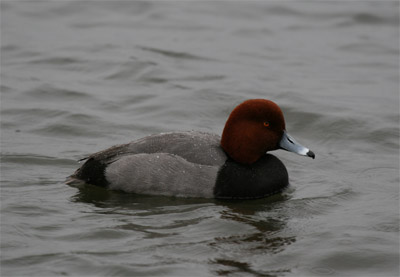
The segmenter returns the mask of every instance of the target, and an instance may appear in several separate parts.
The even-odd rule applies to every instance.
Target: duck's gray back
[[[214,134],[194,131],[188,132],[177,132],[152,135],[123,145],[118,145],[92,155],[88,157],[86,162],[70,178],[101,186],[107,186],[112,189],[138,193],[149,194],[212,197],[212,192],[219,168],[227,161],[227,156],[220,146],[220,137]]]
[[[192,163],[207,165],[216,165],[221,166],[226,161],[227,157],[225,153],[220,146],[220,136],[210,133],[194,131],[189,131],[187,132],[181,132],[165,133],[153,135],[134,141],[126,145],[122,151],[128,153],[134,154],[143,153],[167,153],[179,156]]]

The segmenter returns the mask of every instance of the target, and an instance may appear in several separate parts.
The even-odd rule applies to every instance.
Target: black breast
[[[226,199],[245,199],[260,198],[281,192],[288,184],[288,173],[283,163],[273,155],[267,154],[251,165],[245,165],[239,164],[229,158],[218,172],[218,174],[214,190],[214,194],[215,198]]]

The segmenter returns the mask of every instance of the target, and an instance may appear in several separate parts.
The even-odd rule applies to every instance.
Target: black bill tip
[[[314,151],[313,153],[310,149],[306,154],[308,156],[312,158],[313,159],[315,159],[315,156]]]

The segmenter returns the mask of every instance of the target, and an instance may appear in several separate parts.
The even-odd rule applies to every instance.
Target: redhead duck
[[[288,186],[288,173],[283,163],[278,158],[266,152],[278,149],[282,149],[315,159],[313,152],[296,142],[286,131],[283,113],[277,104],[269,100],[261,99],[251,99],[240,104],[232,111],[226,123],[221,137],[214,134],[195,131],[166,133],[151,135],[127,144],[117,145],[103,151],[98,152],[85,158],[86,162],[69,177],[67,184],[87,183],[129,193],[172,196],[230,199],[248,199],[261,198],[280,192]]]

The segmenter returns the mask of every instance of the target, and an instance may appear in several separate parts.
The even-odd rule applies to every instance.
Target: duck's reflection
[[[211,253],[208,262],[218,275],[242,274],[253,274],[263,276],[276,276],[277,272],[259,271],[253,267],[250,257],[258,257],[266,255],[272,255],[282,252],[289,245],[296,241],[296,237],[285,232],[287,221],[290,216],[285,208],[292,195],[290,190],[267,198],[255,200],[237,200],[233,201],[195,198],[186,198],[155,196],[145,196],[113,191],[94,186],[86,185],[78,188],[77,194],[72,197],[72,201],[91,204],[100,209],[100,213],[112,213],[116,215],[132,215],[131,220],[125,220],[115,227],[125,230],[139,231],[146,233],[145,239],[161,239],[159,247],[164,248],[163,243],[167,243],[171,236],[181,235],[186,238],[189,234],[177,233],[176,228],[181,232],[188,232],[194,228],[198,228],[197,237],[201,234],[202,238],[190,237],[190,243],[198,243],[209,248]],[[141,220],[151,218],[152,225],[150,226],[148,221],[142,226]],[[212,225],[204,233],[200,230],[208,224]],[[215,225],[216,231],[210,231]],[[280,269],[280,275],[284,270]]]
[[[227,207],[221,213],[221,218],[246,224],[246,226],[250,226],[254,229],[243,234],[224,236],[216,238],[212,245],[217,252],[228,254],[210,260],[210,264],[216,267],[215,272],[219,275],[223,276],[228,275],[237,275],[272,276],[282,275],[285,271],[289,272],[289,269],[282,268],[277,271],[265,269],[259,270],[253,265],[251,257],[258,257],[268,255],[273,255],[282,252],[289,245],[296,241],[296,237],[291,234],[289,235],[285,234],[285,230],[288,218],[287,211],[284,207],[286,202],[290,200],[291,196],[291,190],[267,198],[249,201],[238,201],[234,202],[224,201],[218,203]]]

